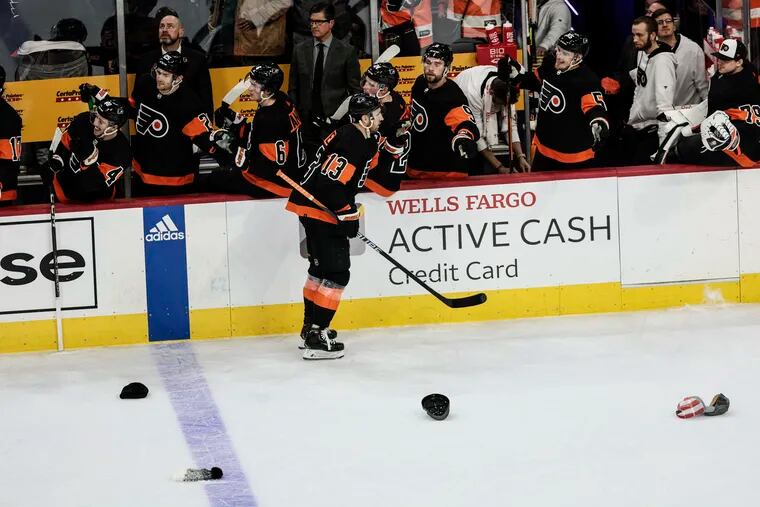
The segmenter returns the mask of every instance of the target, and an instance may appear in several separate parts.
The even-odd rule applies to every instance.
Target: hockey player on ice
[[[423,66],[423,74],[417,78],[412,88],[412,116],[411,139],[412,145],[407,171],[409,177],[415,179],[455,179],[468,177],[470,161],[479,155],[476,142],[480,135],[466,98],[459,86],[447,77],[454,56],[448,45],[433,42],[425,51],[422,58]]]
[[[583,61],[588,52],[589,42],[587,36],[571,31],[562,35],[557,42],[554,54],[548,52],[536,74],[522,72],[521,65],[513,60],[509,62],[513,69],[510,76],[520,87],[540,92],[537,126],[533,141],[535,152],[532,163],[532,171],[572,170],[593,167],[595,151],[601,147],[608,137],[609,127],[606,108],[599,79],[586,65]]]
[[[349,104],[349,123],[340,127],[325,138],[310,164],[303,182],[303,188],[335,214],[339,220],[296,190],[291,193],[286,209],[298,215],[305,230],[309,263],[308,275],[303,289],[304,317],[301,336],[304,340],[304,359],[336,359],[344,356],[344,344],[336,341],[336,332],[329,328],[350,277],[349,239],[357,236],[361,211],[355,201],[355,196],[365,184],[368,172],[376,166],[378,158],[378,131],[383,121],[382,106],[377,98],[362,92],[351,97]]]
[[[231,171],[219,170],[212,173],[200,184],[204,190],[226,193],[242,193],[255,197],[289,197],[291,190],[276,174],[279,169],[295,180],[301,180],[305,166],[305,152],[302,139],[302,122],[294,105],[288,96],[280,90],[284,79],[284,72],[272,62],[253,66],[245,78],[249,85],[248,92],[258,105],[254,118],[249,122],[224,102],[215,112],[215,122],[218,127],[229,131],[232,135],[216,136],[215,141],[220,149],[231,150],[233,158]]]

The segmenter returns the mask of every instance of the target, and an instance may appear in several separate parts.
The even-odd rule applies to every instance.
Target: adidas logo
[[[152,242],[159,241],[182,240],[185,238],[185,233],[180,231],[169,215],[165,214],[162,218],[155,226],[151,228],[145,236],[145,241]]]

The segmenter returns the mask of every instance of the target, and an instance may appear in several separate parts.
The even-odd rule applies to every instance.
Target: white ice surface
[[[279,507],[660,506],[759,505],[760,446],[760,305],[681,308],[666,311],[343,332],[347,355],[339,361],[306,362],[300,359],[296,338],[277,337],[192,343],[259,507]],[[178,469],[195,467],[148,346],[0,356],[0,506],[194,507],[210,505],[202,483],[179,483],[169,480]],[[700,395],[706,402],[720,391],[731,399],[731,409],[722,417],[680,420],[673,414],[678,401],[686,395]],[[452,415],[440,423],[429,418],[420,408],[420,398],[433,391],[449,395]],[[140,380],[152,390],[145,400],[118,400],[122,385]]]

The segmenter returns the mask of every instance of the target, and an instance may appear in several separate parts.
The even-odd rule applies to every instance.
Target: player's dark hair
[[[657,33],[657,25],[655,21],[652,17],[646,16],[641,16],[633,19],[632,25],[645,24],[648,33]]]
[[[333,4],[329,2],[319,2],[310,7],[310,14],[321,13],[325,15],[326,20],[330,21],[335,19],[335,8]]]
[[[508,86],[502,79],[496,78],[491,82],[490,89],[493,96],[499,99],[504,103],[506,103],[507,99]]]

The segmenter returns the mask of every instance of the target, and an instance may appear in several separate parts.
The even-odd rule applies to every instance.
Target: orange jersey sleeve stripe
[[[267,159],[280,165],[284,165],[278,161],[277,153],[278,149],[277,143],[281,143],[280,145],[284,155],[283,164],[285,160],[286,161],[289,154],[289,143],[286,141],[278,141],[274,143],[263,143],[259,144],[259,150]]]
[[[723,149],[724,153],[736,161],[741,167],[746,168],[754,167],[758,165],[758,164],[742,153],[739,147],[736,151],[724,150]]]
[[[71,138],[69,132],[67,131],[69,130],[65,131],[61,139],[61,142],[67,150],[71,151]]]
[[[182,130],[183,134],[191,138],[194,138],[205,133],[211,132],[210,131],[207,124],[200,119],[201,118],[196,117],[187,124],[185,126]]]
[[[395,192],[387,189],[375,181],[369,179],[365,182],[365,186],[373,192],[383,197],[388,197],[392,196]]]
[[[747,111],[736,108],[730,108],[725,110],[726,114],[728,115],[730,119],[744,121],[748,121],[749,115]]]
[[[161,176],[153,175],[143,172],[143,171],[139,163],[133,159],[132,167],[135,173],[140,177],[143,182],[147,184],[169,186],[181,186],[193,183],[195,176],[193,173],[182,176],[170,177],[172,176]]]
[[[13,148],[9,139],[0,139],[0,159],[5,160],[15,160],[15,156]]]
[[[294,213],[298,216],[311,218],[328,223],[337,224],[337,220],[329,213],[320,209],[309,206],[304,206],[295,204],[289,201],[286,205],[286,210]]]
[[[250,183],[280,197],[289,197],[292,188],[278,185],[268,180],[256,176],[246,171],[242,172],[242,174],[245,179]]]
[[[70,201],[66,196],[58,180],[57,175],[54,175],[53,180],[53,185],[54,191],[59,202],[64,203],[69,203]]]
[[[462,122],[472,121],[472,117],[460,106],[449,111],[444,120],[446,124],[453,132]]]
[[[583,112],[586,113],[590,110],[594,108],[599,106],[603,107],[603,99],[595,98],[593,94],[590,93],[585,95],[581,98],[581,107]],[[598,102],[602,99],[602,103]]]

